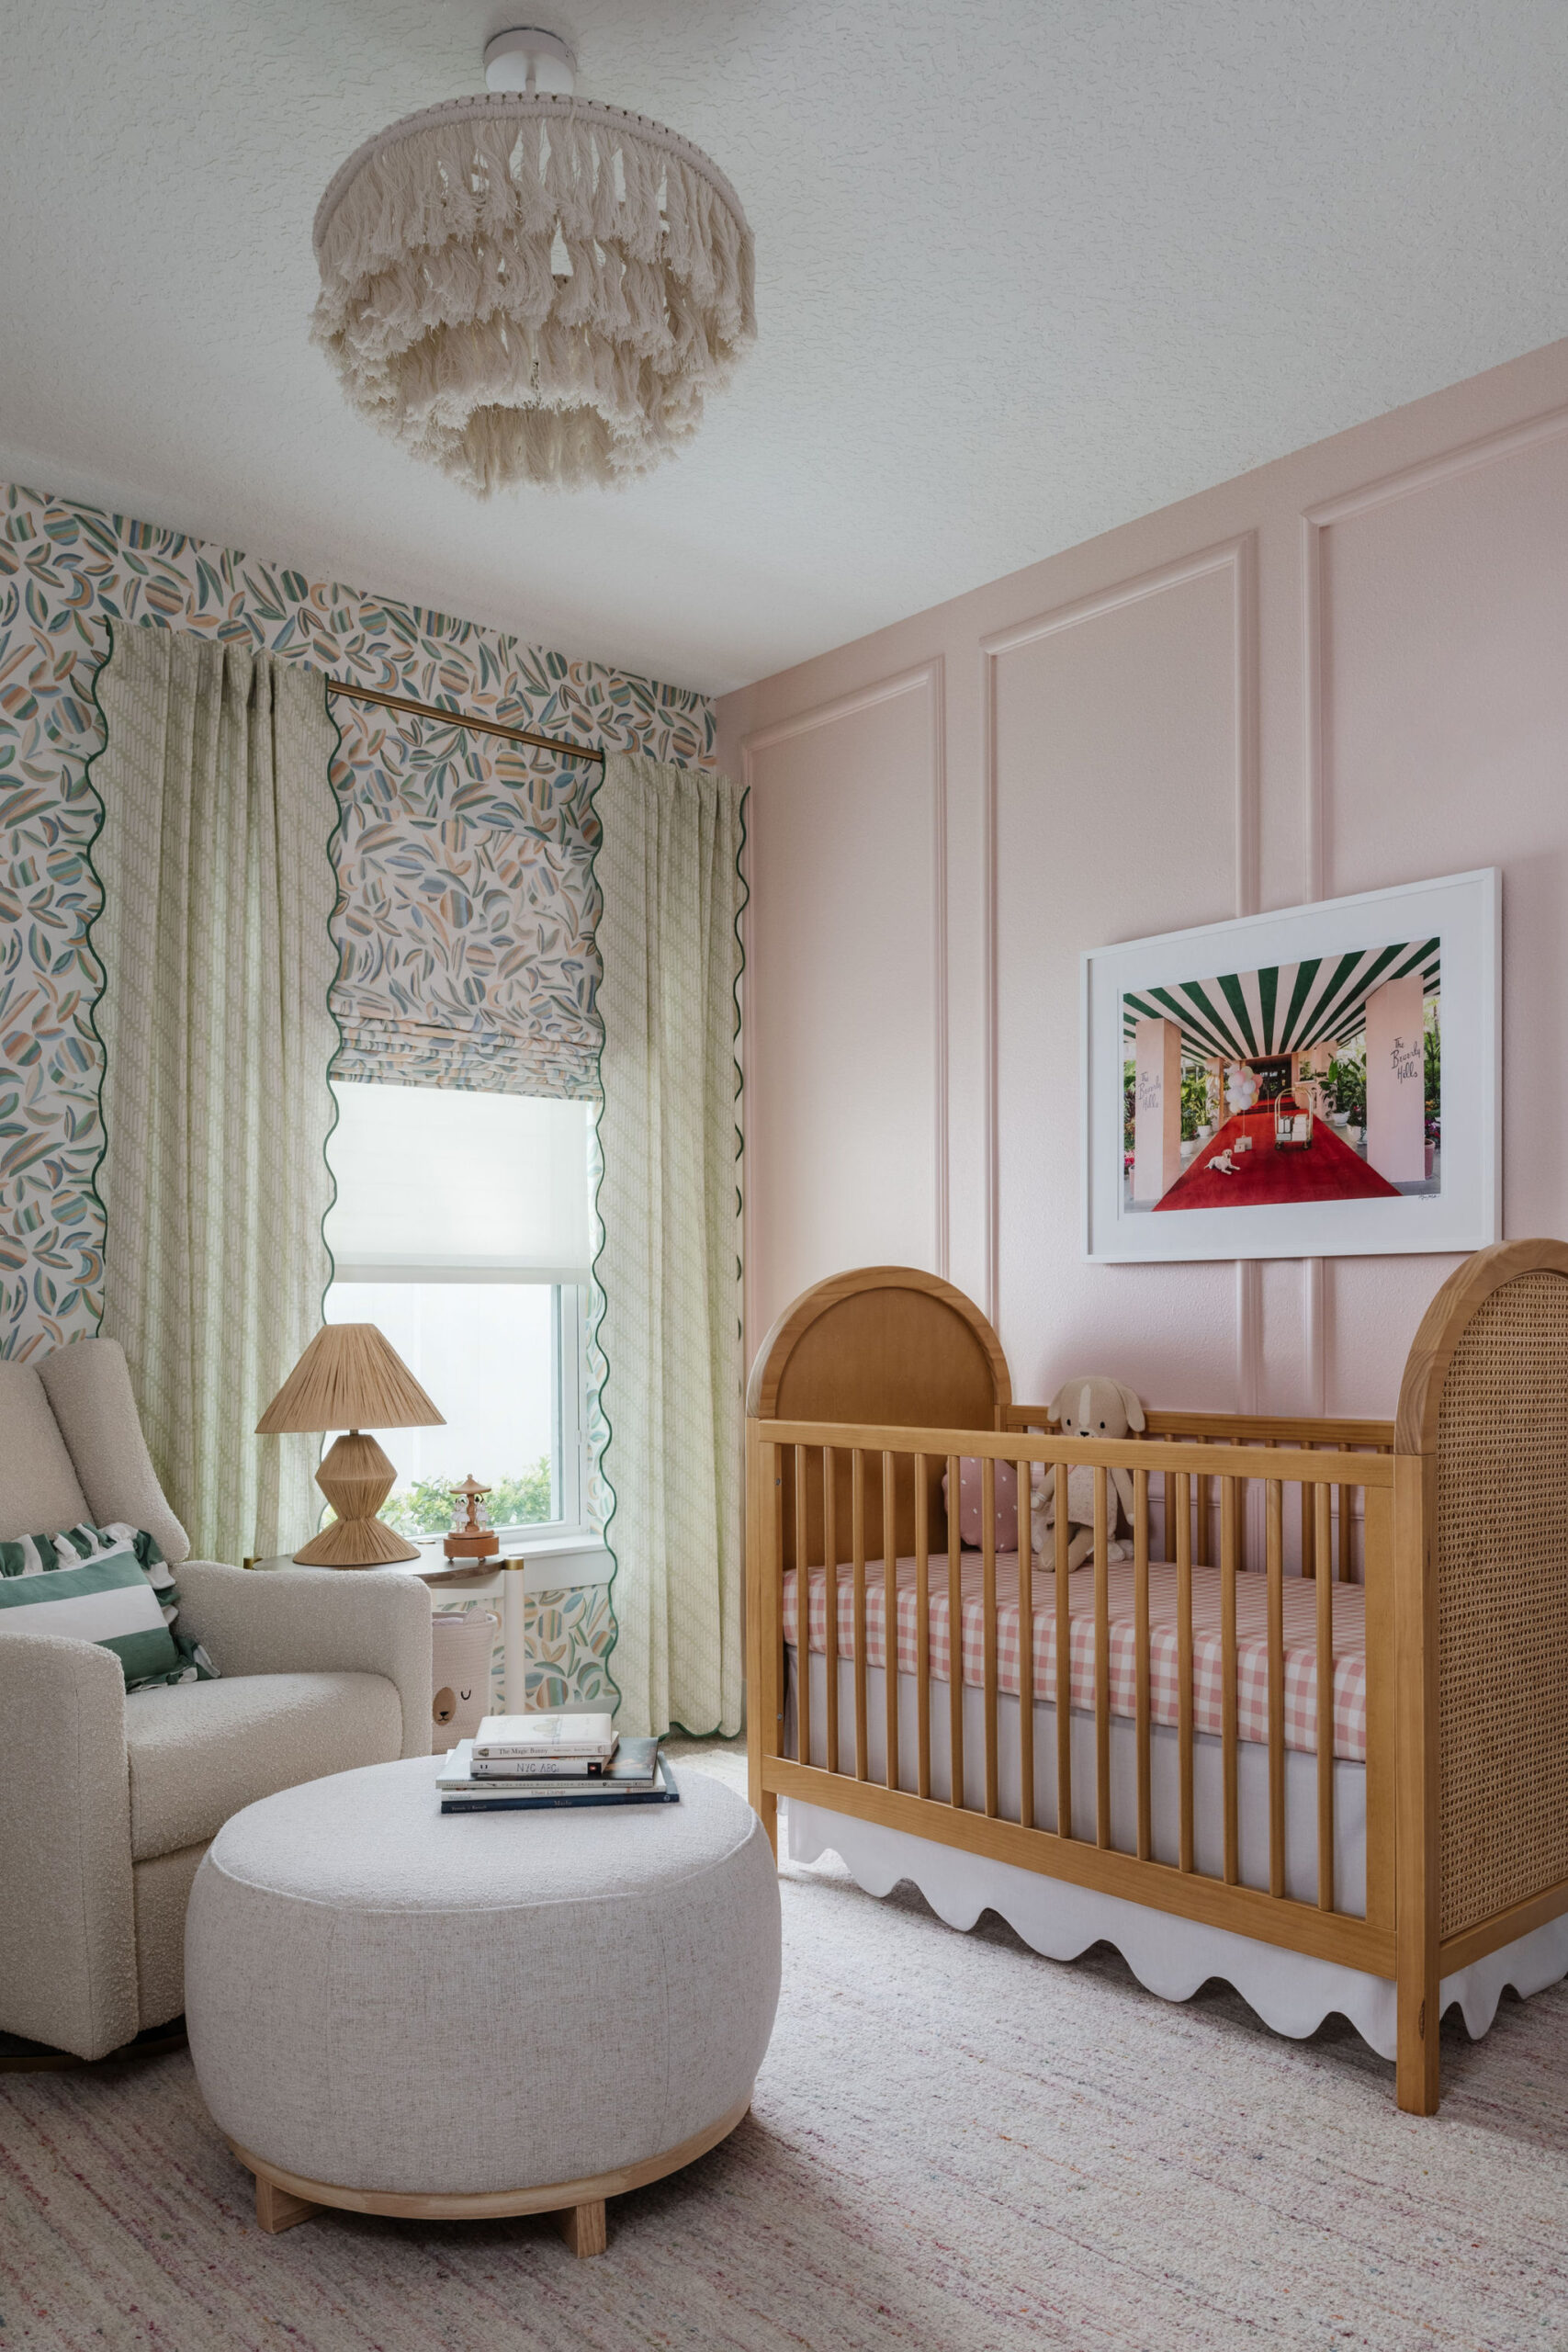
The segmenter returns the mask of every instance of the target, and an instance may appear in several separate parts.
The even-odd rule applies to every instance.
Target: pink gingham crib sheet
[[[1343,1761],[1366,1761],[1366,1644],[1364,1588],[1336,1582],[1333,1591],[1334,1754]],[[1289,1576],[1283,1581],[1285,1745],[1310,1753],[1317,1748],[1316,1583]],[[1265,1744],[1269,1736],[1268,1578],[1245,1573],[1236,1577],[1238,1736]],[[1193,1690],[1195,1730],[1218,1736],[1222,1729],[1221,1572],[1214,1567],[1192,1567]],[[1154,1562],[1149,1568],[1151,1719],[1159,1724],[1178,1724],[1179,1687],[1177,1568]],[[1134,1566],[1112,1563],[1108,1570],[1110,1689],[1111,1713],[1132,1718],[1136,1713],[1136,1630],[1134,1611]],[[1095,1683],[1094,1574],[1087,1565],[1069,1577],[1071,1704],[1092,1711]],[[1017,1554],[996,1559],[998,1689],[1015,1695],[1021,1690]],[[1033,1681],[1036,1702],[1055,1702],[1056,1669],[1055,1577],[1037,1566],[1033,1581]],[[966,1552],[961,1566],[963,1679],[970,1686],[984,1687],[984,1634],[981,1557]],[[951,1637],[946,1554],[930,1562],[930,1676],[934,1682],[950,1679]],[[915,1560],[897,1562],[897,1670],[913,1677],[918,1671],[919,1618]],[[870,1668],[886,1665],[886,1601],[881,1561],[866,1566],[866,1663]],[[816,1655],[826,1652],[827,1576],[820,1567],[809,1570],[809,1647]],[[838,1570],[838,1651],[844,1659],[855,1654],[852,1569]],[[798,1641],[796,1577],[793,1570],[784,1578],[784,1639],[793,1647]]]

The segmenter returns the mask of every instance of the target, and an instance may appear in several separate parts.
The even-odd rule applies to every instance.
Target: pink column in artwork
[[[1367,1155],[1368,1164],[1392,1183],[1420,1182],[1425,1174],[1424,1000],[1422,976],[1418,972],[1385,983],[1369,996],[1366,1008]]]
[[[1166,1018],[1139,1019],[1134,1027],[1134,1155],[1133,1200],[1153,1202],[1160,1199],[1180,1175],[1180,1035],[1178,1023]]]

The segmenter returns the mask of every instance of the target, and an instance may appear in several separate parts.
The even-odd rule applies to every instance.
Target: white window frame
[[[350,1265],[334,1271],[330,1291],[349,1290],[357,1284],[415,1283],[423,1287],[465,1287],[479,1280],[516,1287],[547,1287],[551,1291],[550,1444],[552,1498],[559,1514],[548,1520],[495,1524],[497,1534],[522,1546],[547,1537],[556,1544],[599,1540],[585,1513],[588,1487],[586,1347],[587,1285],[569,1280],[523,1282],[504,1270],[446,1269],[434,1260],[415,1269]],[[423,1544],[439,1538],[415,1538]]]
[[[586,1511],[587,1480],[586,1285],[573,1283],[553,1284],[552,1344],[552,1495],[562,1510],[559,1519],[497,1531],[504,1536],[515,1535],[520,1541],[547,1530],[556,1535],[588,1533]]]
[[[558,1552],[599,1545],[601,1539],[588,1516],[587,1353],[588,1283],[580,1265],[512,1261],[487,1262],[432,1250],[427,1257],[422,1251],[380,1263],[368,1250],[364,1258],[350,1257],[334,1264],[333,1289],[358,1284],[411,1284],[446,1291],[476,1283],[550,1291],[549,1448],[552,1503],[556,1517],[496,1527],[509,1550],[546,1544]],[[440,1544],[440,1537],[417,1539]]]

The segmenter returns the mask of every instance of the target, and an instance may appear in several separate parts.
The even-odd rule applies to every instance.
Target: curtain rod
[[[581,746],[488,718],[474,716],[348,682],[327,678],[327,693],[344,695],[416,716],[436,719],[472,731],[484,733],[571,758],[603,764],[605,755],[602,749]]]

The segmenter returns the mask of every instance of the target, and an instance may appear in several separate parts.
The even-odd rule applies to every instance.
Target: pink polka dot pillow
[[[983,1464],[978,1458],[961,1458],[960,1465],[959,1521],[962,1544],[978,1549],[983,1545]],[[995,1464],[995,1545],[998,1553],[1017,1551],[1018,1545],[1017,1524],[1017,1472],[1013,1464],[999,1461]],[[947,1498],[948,1478],[943,1474],[943,1495]]]

